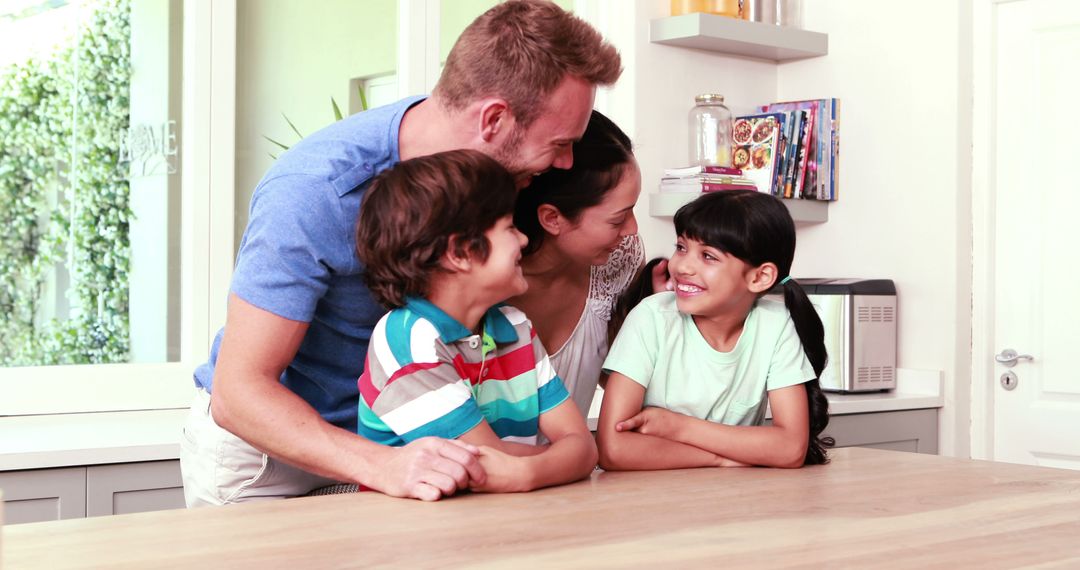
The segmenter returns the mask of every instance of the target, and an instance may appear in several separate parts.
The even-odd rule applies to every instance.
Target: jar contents
[[[776,5],[776,20],[779,25],[788,27],[799,28],[803,28],[802,13],[802,0],[777,0]]]
[[[729,109],[723,104],[724,100],[723,96],[718,94],[703,94],[695,97],[695,105],[689,113],[689,154],[690,166],[731,166],[731,143],[732,115]]]
[[[721,15],[736,18],[742,17],[740,7],[741,0],[671,0],[671,15],[676,16],[691,13],[708,13]]]

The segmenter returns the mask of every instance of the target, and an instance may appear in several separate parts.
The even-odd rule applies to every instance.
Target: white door
[[[1077,95],[1080,91],[1080,3],[1072,0],[1023,0],[991,4],[989,23],[991,29],[990,82],[991,90],[989,187],[993,197],[993,220],[986,228],[993,233],[980,239],[988,240],[992,269],[988,294],[993,300],[989,337],[985,350],[976,349],[975,358],[987,358],[986,375],[974,381],[991,383],[992,400],[993,460],[1080,469],[1080,294],[1080,159],[1078,155]],[[1020,359],[1011,367],[993,360],[1008,348],[1033,359]],[[1010,390],[1001,384],[1001,375],[1010,372],[1015,375],[1015,386]]]

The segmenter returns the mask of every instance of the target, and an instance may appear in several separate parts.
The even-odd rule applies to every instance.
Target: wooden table
[[[560,567],[762,567],[1013,567],[1051,563],[1057,566],[1080,567],[1080,472],[866,449],[834,450],[831,465],[792,470],[766,469],[712,469],[635,473],[596,473],[589,481],[521,495],[466,495],[435,503],[393,499],[370,492],[187,511],[181,510],[9,526],[3,528],[3,566],[10,569],[88,567],[129,568],[192,567],[305,568],[370,567]]]

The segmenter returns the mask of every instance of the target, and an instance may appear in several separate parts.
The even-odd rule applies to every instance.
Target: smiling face
[[[525,129],[514,122],[503,142],[492,152],[492,156],[511,172],[519,189],[527,187],[533,177],[550,168],[569,169],[573,163],[572,145],[574,141],[580,139],[587,126],[594,100],[595,87],[581,79],[567,75],[546,99],[546,109]]]
[[[520,268],[521,250],[528,242],[527,237],[514,227],[512,216],[507,215],[499,219],[493,227],[483,234],[490,244],[489,253],[485,261],[474,264],[473,277],[475,285],[489,303],[493,305],[514,296],[524,293],[529,288]]]
[[[709,318],[715,318],[730,315],[745,314],[758,295],[752,288],[755,268],[740,259],[698,241],[680,236],[677,241],[675,251],[669,262],[668,269],[674,281],[677,308],[685,314]]]
[[[632,159],[624,168],[618,183],[606,193],[599,204],[582,210],[575,220],[559,219],[567,226],[566,230],[549,238],[563,255],[577,263],[591,265],[601,265],[606,264],[611,253],[617,249],[625,237],[637,233],[638,228],[633,209],[641,193],[641,174],[636,162]]]

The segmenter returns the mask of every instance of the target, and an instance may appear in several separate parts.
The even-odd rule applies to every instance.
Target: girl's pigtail
[[[829,423],[828,402],[820,387],[819,380],[827,361],[827,355],[824,339],[824,328],[819,316],[802,287],[789,277],[783,282],[784,300],[804,350],[815,374],[815,379],[805,383],[807,394],[809,417],[809,439],[805,461],[806,465],[823,464],[828,462],[826,448],[836,445],[832,437],[819,437]]]

